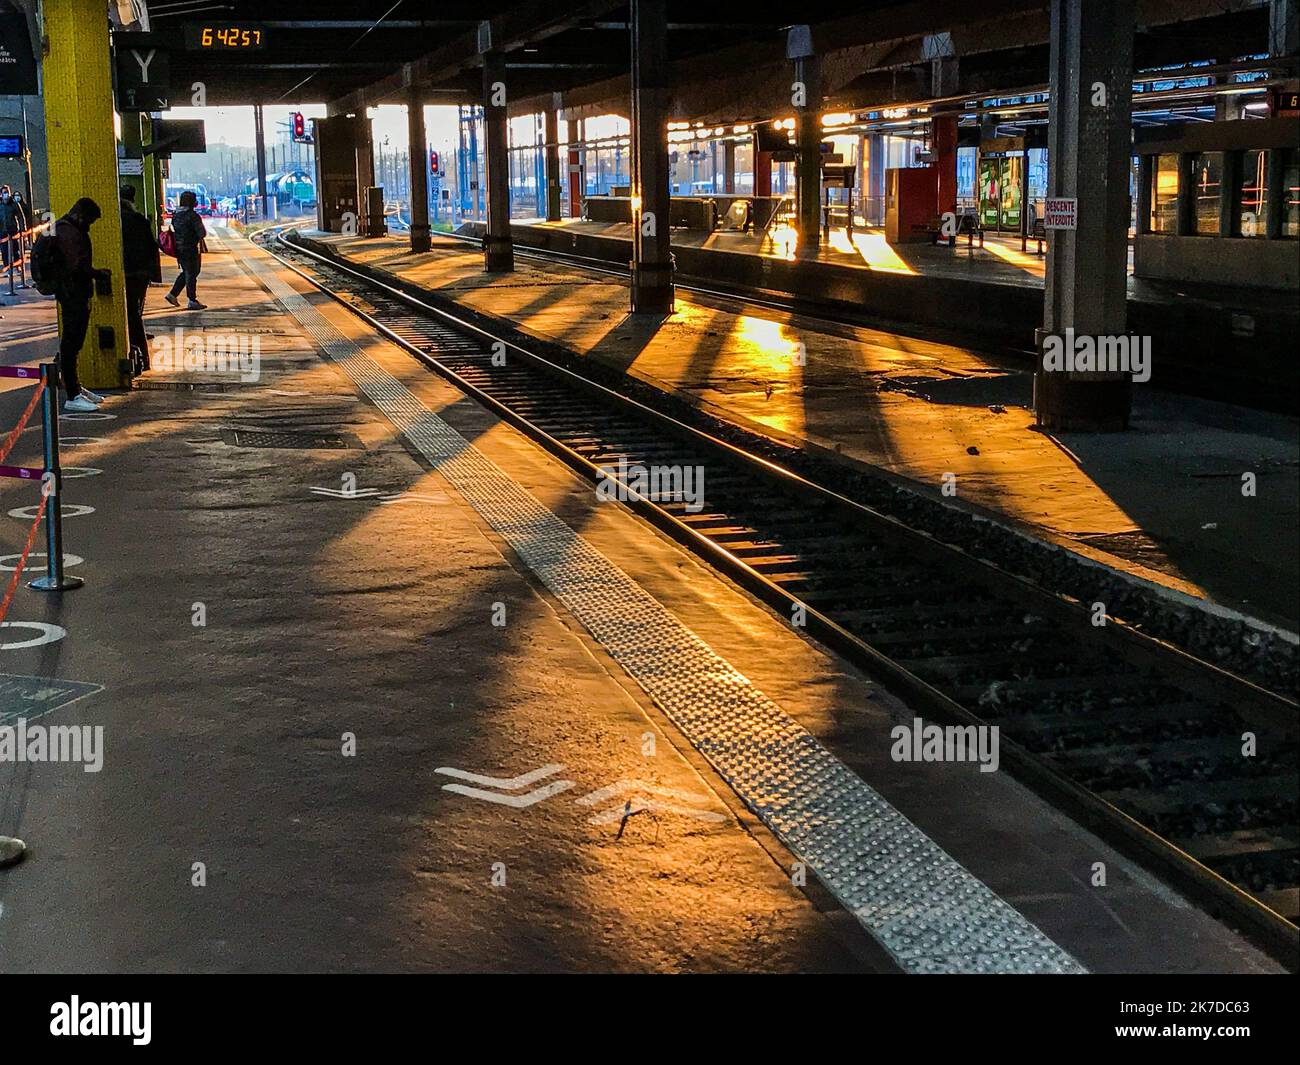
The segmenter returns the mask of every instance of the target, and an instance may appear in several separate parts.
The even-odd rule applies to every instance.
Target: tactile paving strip
[[[503,472],[334,327],[312,305],[268,267],[260,248],[246,257],[254,273],[289,312],[525,562],[662,709],[747,805],[862,923],[907,972],[1073,973],[1084,971],[1078,962],[947,854],[633,580]]]

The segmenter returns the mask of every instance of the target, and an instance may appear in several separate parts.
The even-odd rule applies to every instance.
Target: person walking
[[[141,373],[149,368],[148,339],[143,320],[144,305],[150,282],[162,282],[160,250],[150,220],[135,208],[136,188],[131,185],[124,185],[120,188],[129,345],[134,374]]]
[[[9,185],[0,185],[0,268],[6,268],[21,259],[23,248],[17,236],[26,228],[26,221],[20,200],[15,198]]]
[[[90,319],[90,307],[96,279],[109,280],[109,270],[94,268],[92,264],[93,251],[89,233],[90,226],[101,217],[101,210],[93,199],[84,197],[77,200],[69,211],[55,223],[54,236],[61,264],[55,295],[61,311],[61,330],[58,360],[59,373],[66,395],[64,409],[73,412],[93,412],[102,401],[102,397],[81,386],[77,372],[77,359],[86,337]]]
[[[181,271],[165,299],[170,305],[179,306],[178,297],[183,287],[186,291],[188,299],[187,310],[202,310],[207,306],[198,301],[196,294],[196,281],[201,268],[201,258],[205,245],[206,230],[202,219],[196,211],[197,196],[191,189],[181,193],[179,205],[172,218],[172,228],[175,236],[176,254]]]

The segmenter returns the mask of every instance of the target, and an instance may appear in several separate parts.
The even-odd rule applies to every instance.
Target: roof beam
[[[355,91],[326,105],[330,114],[362,111],[400,93],[412,84],[426,84],[446,79],[480,64],[480,26],[459,35],[441,47],[408,64],[398,71],[366,88]],[[555,4],[555,0],[529,0],[486,22],[492,48],[496,51],[512,51],[528,43],[561,33],[621,5],[617,0],[579,0],[568,5]]]

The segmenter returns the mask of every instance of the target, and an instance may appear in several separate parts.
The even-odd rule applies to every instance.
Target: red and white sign
[[[1077,226],[1077,198],[1046,198],[1044,212],[1044,225],[1047,230],[1075,230]]]

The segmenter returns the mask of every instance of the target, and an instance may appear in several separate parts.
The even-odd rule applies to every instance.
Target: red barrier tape
[[[3,597],[0,601],[0,622],[4,621],[17,588],[25,565],[34,545],[38,531],[46,509],[48,498],[43,492],[36,516],[27,538],[26,544],[15,566],[14,572]]]
[[[0,464],[4,460],[17,441],[18,437],[25,429],[26,423],[31,416],[43,393],[46,384],[43,379],[35,389],[25,410],[14,429],[9,432],[0,445]]]

